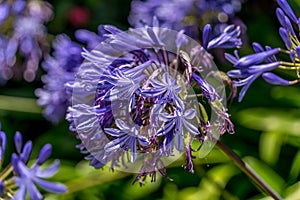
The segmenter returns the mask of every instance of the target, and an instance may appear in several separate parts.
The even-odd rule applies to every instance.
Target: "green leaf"
[[[192,187],[186,188],[180,191],[178,196],[180,197],[177,199],[184,199],[197,200],[195,199],[207,200],[228,199],[232,200],[239,199],[225,190],[225,187],[230,179],[235,175],[239,173],[239,171],[234,165],[230,164],[225,164],[214,167],[207,172],[206,177],[202,179],[200,184],[198,188],[196,187]]]
[[[297,178],[300,174],[300,149],[296,154],[293,160],[293,161],[290,172],[289,178],[290,180],[294,180],[297,179]]]
[[[248,164],[250,168],[254,170],[261,178],[262,179],[275,191],[277,191],[280,195],[284,188],[285,182],[276,172],[267,165],[255,158],[248,156],[250,157],[246,157],[242,160]]]
[[[273,165],[278,161],[280,154],[281,147],[283,139],[281,134],[279,134],[275,132],[265,132],[267,133],[262,133],[260,138],[259,145],[259,151],[261,159],[267,163]]]
[[[282,134],[287,134],[293,136],[300,137],[299,110],[294,109],[286,110],[276,110],[268,108],[253,108],[247,109],[238,113],[239,124],[240,123],[246,127],[257,130],[268,132],[274,132]]]

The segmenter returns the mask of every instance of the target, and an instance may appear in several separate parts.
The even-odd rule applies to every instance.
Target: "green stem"
[[[0,110],[14,111],[21,112],[32,113],[36,114],[40,114],[42,113],[41,109],[42,110],[37,104],[36,99],[32,98],[17,97],[11,96],[0,95]]]
[[[229,148],[219,140],[218,140],[216,144],[218,148],[230,158],[236,165],[242,171],[261,189],[267,194],[274,198],[276,200],[282,200],[282,197],[275,191],[253,170],[252,170],[250,166],[248,165],[237,155]]]

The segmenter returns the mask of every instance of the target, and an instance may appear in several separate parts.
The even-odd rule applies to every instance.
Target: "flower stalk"
[[[251,179],[260,189],[270,196],[276,200],[282,200],[283,198],[275,191],[271,188],[269,184],[264,181],[255,171],[236,154],[229,148],[223,143],[222,144],[221,140],[218,140],[216,144],[217,147],[233,161],[235,165]]]

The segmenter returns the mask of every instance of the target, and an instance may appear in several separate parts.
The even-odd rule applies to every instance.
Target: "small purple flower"
[[[149,82],[151,85],[151,87],[143,88],[141,92],[142,95],[146,97],[159,97],[158,105],[159,104],[164,105],[163,107],[172,100],[175,104],[176,108],[181,110],[183,109],[183,105],[182,100],[181,101],[177,94],[181,91],[181,87],[176,84],[176,79],[171,80],[171,78],[169,74],[165,72],[162,76],[161,82],[155,79],[150,79]]]
[[[149,145],[149,140],[145,137],[140,135],[139,131],[139,127],[135,126],[134,127],[130,127],[124,123],[125,122],[119,119],[115,119],[116,126],[120,129],[110,128],[105,128],[104,131],[108,134],[114,137],[114,139],[110,142],[105,145],[104,150],[108,152],[121,148],[126,151],[131,148],[131,162],[134,162],[136,159],[137,147],[137,142],[136,144],[137,139],[139,144],[144,147]]]
[[[240,28],[239,26],[235,27],[234,25],[227,26],[222,33],[216,36],[212,39],[208,39],[211,34],[210,32],[211,28],[207,28],[210,26],[208,25],[207,24],[204,28],[204,33],[202,34],[206,34],[203,37],[203,42],[205,46],[202,46],[206,49],[221,48],[239,48],[242,44],[242,42],[240,38],[239,39],[240,33]],[[207,44],[207,48],[206,46]]]
[[[7,166],[4,171],[0,172],[1,177],[0,186],[0,196],[4,198],[8,198],[17,200],[26,198],[26,193],[28,192],[31,200],[32,199],[36,200],[44,198],[36,186],[37,185],[42,188],[49,192],[56,193],[62,193],[66,192],[67,188],[63,184],[59,183],[51,182],[43,179],[52,177],[57,171],[59,167],[59,160],[54,161],[54,163],[46,168],[42,166],[45,162],[50,156],[52,148],[50,144],[46,144],[41,150],[36,161],[30,168],[26,166],[30,156],[32,149],[32,141],[27,141],[23,147],[23,142],[22,135],[18,132],[15,133],[14,139],[16,150],[17,152],[12,154],[11,159],[11,165]],[[4,154],[6,143],[6,136],[4,132],[0,130],[0,153],[1,155],[0,159],[1,166],[4,158]],[[13,184],[6,184],[9,180],[9,182],[13,181]]]
[[[178,151],[182,151],[184,147],[184,129],[188,131],[191,135],[196,135],[200,134],[200,133],[196,127],[187,120],[190,120],[196,117],[196,111],[193,109],[188,109],[190,110],[185,110],[184,112],[180,110],[176,110],[174,114],[162,113],[159,116],[160,120],[162,120],[166,124],[157,132],[157,136],[160,136],[171,133],[173,135],[174,135],[175,146]]]
[[[41,169],[41,166],[37,163],[33,164],[31,168],[29,168],[21,161],[19,160],[15,162],[18,164],[13,167],[18,168],[18,172],[19,172],[18,176],[14,178],[15,183],[19,188],[16,192],[14,196],[14,199],[25,199],[26,193],[28,192],[31,199],[39,200],[44,198],[38,190],[36,186],[37,185],[49,192],[54,193],[65,193],[67,190],[66,186],[62,184],[43,180],[44,178],[48,178],[54,175],[57,171],[59,167],[59,161],[57,160],[53,162],[50,166],[45,169]],[[15,158],[13,155],[13,160],[18,158]]]

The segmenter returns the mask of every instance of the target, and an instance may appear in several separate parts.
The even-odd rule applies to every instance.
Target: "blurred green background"
[[[216,148],[204,159],[194,158],[195,174],[190,174],[181,167],[183,160],[178,161],[168,168],[168,176],[174,180],[173,182],[159,176],[154,184],[147,180],[145,186],[141,187],[137,184],[132,185],[135,175],[118,172],[111,172],[107,169],[96,170],[88,166],[88,161],[83,161],[83,157],[75,147],[80,141],[76,140],[73,133],[68,131],[68,123],[64,121],[56,126],[45,120],[41,114],[41,109],[36,104],[35,89],[43,86],[40,81],[29,83],[12,80],[0,88],[0,120],[2,124],[2,128],[8,135],[8,144],[12,144],[12,138],[15,131],[21,131],[26,139],[34,140],[34,154],[46,143],[50,143],[54,146],[52,157],[61,159],[62,166],[59,172],[53,179],[61,181],[69,186],[69,192],[64,195],[47,195],[45,199],[76,199],[80,200],[113,199],[137,199],[190,200],[206,199],[210,200],[219,199],[267,199],[241,171],[221,152]],[[236,134],[222,136],[222,141],[233,150],[250,165],[278,192],[286,199],[296,200],[300,198],[300,89],[298,85],[289,87],[270,86],[259,78],[250,88],[241,104],[235,100],[227,105],[236,129]],[[124,30],[129,26],[127,19],[130,9],[130,0],[89,0],[83,1],[75,0],[51,1],[54,9],[55,17],[47,26],[50,34],[66,33],[73,39],[75,29],[83,28],[95,31],[99,24],[112,24]],[[284,45],[278,34],[279,24],[275,16],[276,2],[271,0],[248,0],[243,6],[242,11],[237,14],[247,26],[248,43],[240,51],[241,55],[251,52],[249,45],[254,41],[275,47]],[[70,14],[73,9],[78,7],[86,9],[89,14],[86,19],[76,24],[72,23]],[[300,13],[300,0],[289,1],[299,17]],[[231,68],[230,64],[225,62],[217,65],[225,71]],[[8,151],[12,151],[12,147],[8,145]],[[39,77],[45,72],[40,71]]]

